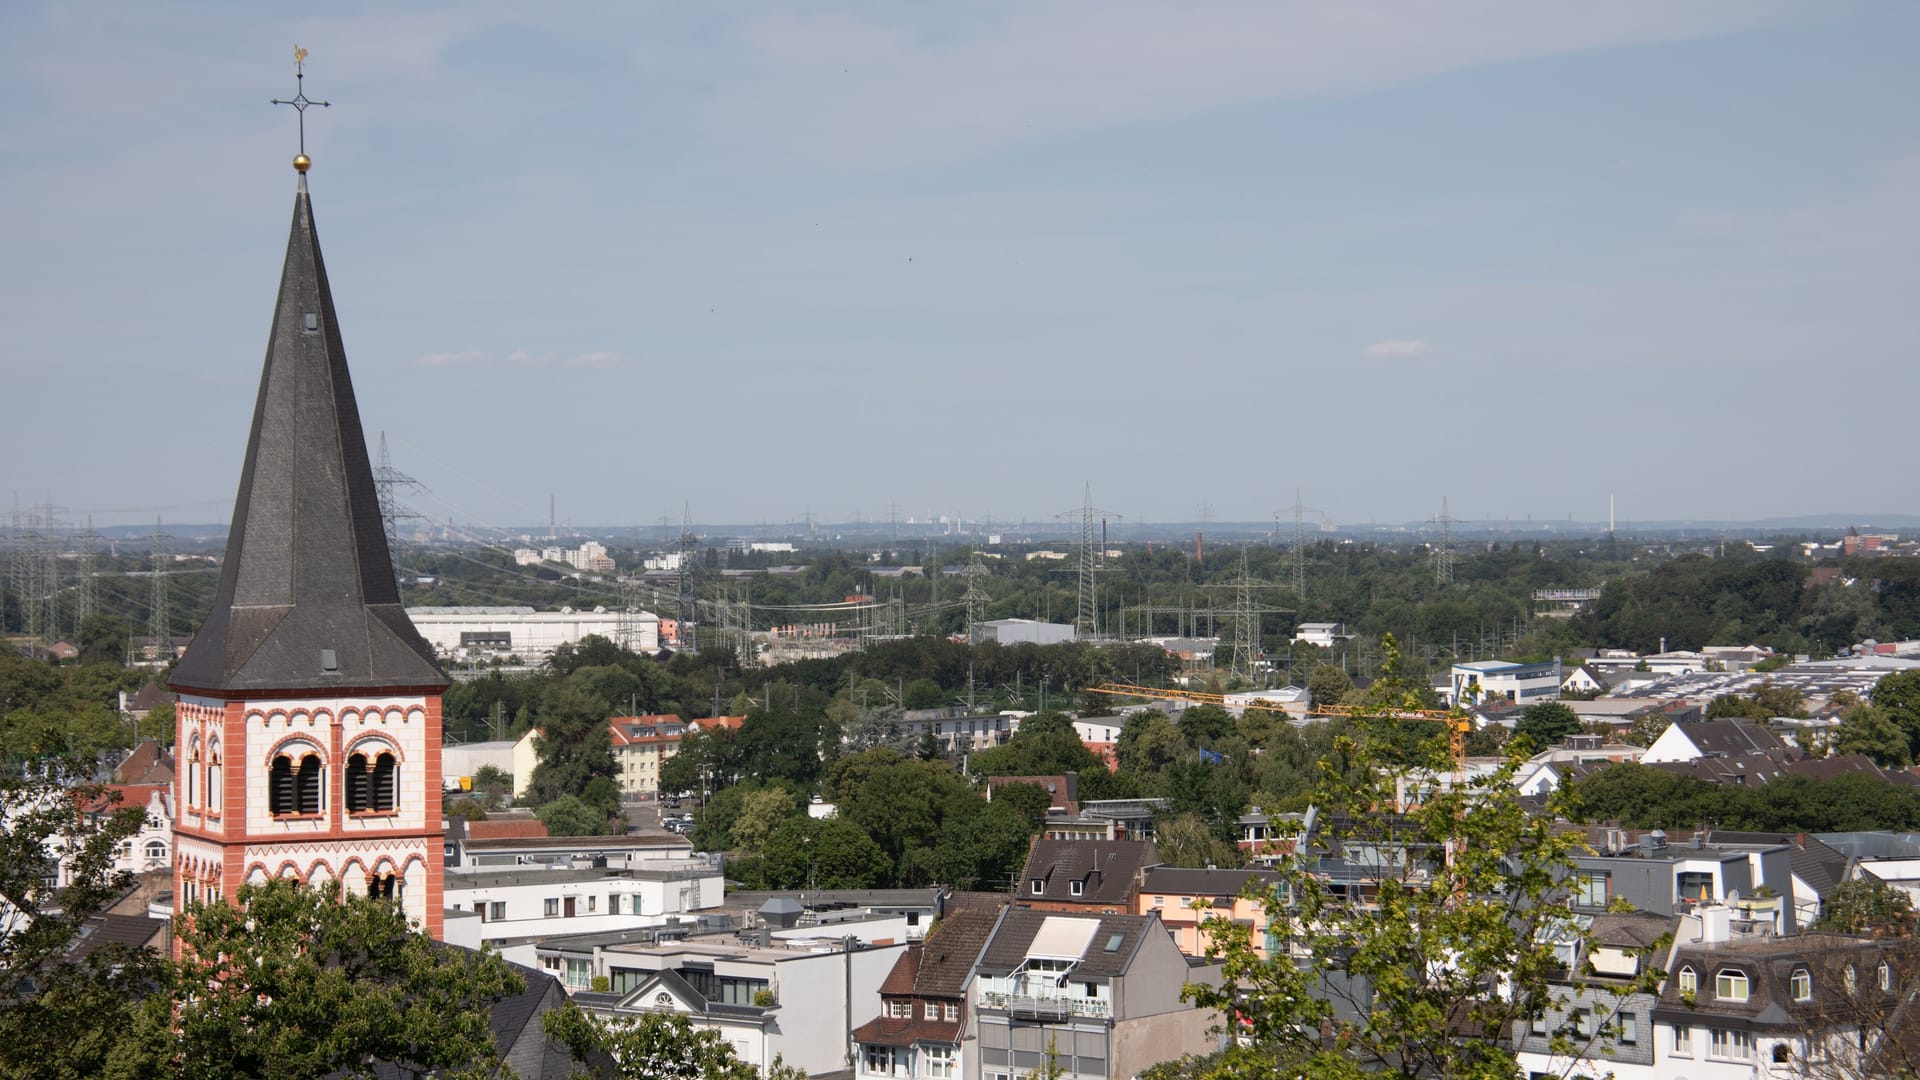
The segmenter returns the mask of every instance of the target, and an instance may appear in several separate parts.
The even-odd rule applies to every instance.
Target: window
[[[888,1003],[888,1015],[892,1018],[911,1019],[911,1002],[895,1000]]]
[[[1857,987],[1857,973],[1855,967],[1850,964],[1845,967],[1843,974],[1844,989],[1848,995],[1855,994]]]
[[[290,754],[277,754],[271,765],[269,775],[269,810],[272,815],[318,815],[322,808],[323,779],[321,763],[317,753],[303,753],[297,763]]]
[[[557,917],[559,914],[559,898],[550,897],[544,899],[543,915],[546,917]]]
[[[886,1046],[868,1045],[864,1047],[865,1053],[865,1070],[869,1073],[890,1074],[892,1069],[892,1048]]]
[[[587,912],[592,913],[596,912],[597,896],[587,896]]]
[[[211,744],[206,769],[206,786],[205,799],[208,809],[215,814],[221,813],[223,803],[223,765],[219,741],[215,739]]]
[[[1810,1001],[1812,997],[1812,986],[1810,973],[1807,968],[1801,967],[1794,970],[1790,977],[1790,987],[1792,999],[1797,1002],[1803,1002]]]
[[[1743,1003],[1749,996],[1749,980],[1745,973],[1731,969],[1722,969],[1716,975],[1716,999]]]
[[[1615,1014],[1612,1018],[1612,1033],[1615,1040],[1622,1045],[1636,1045],[1638,1038],[1638,1023],[1637,1016],[1632,1013],[1621,1012]]]
[[[1546,1017],[1544,1013],[1533,1017],[1530,1022],[1530,1034],[1538,1036],[1544,1036],[1548,1034],[1548,1022]]]
[[[1578,905],[1592,907],[1605,907],[1609,901],[1610,876],[1607,872],[1591,871],[1580,874],[1578,880],[1573,901]]]
[[[959,1018],[959,1007],[957,1003],[948,1002],[944,1007],[945,1019],[948,1021],[957,1021]]]
[[[1677,1026],[1672,1029],[1671,1052],[1674,1056],[1691,1057],[1693,1052],[1691,1048],[1691,1027]]]
[[[1593,1015],[1589,1009],[1575,1009],[1572,1016],[1573,1026],[1576,1034],[1584,1039],[1590,1037],[1594,1034]]]
[[[145,857],[150,860],[165,861],[168,856],[168,850],[165,841],[151,840],[145,844]]]
[[[1098,984],[1091,982],[1085,982],[1083,985],[1083,995],[1087,998],[1098,998]]]
[[[349,757],[346,774],[346,798],[348,812],[388,812],[397,808],[397,761],[390,752],[382,752],[371,761],[365,753],[355,753]]]
[[[197,736],[191,744],[188,767],[185,772],[185,803],[190,806],[198,805],[196,779],[201,769],[202,760],[201,749]]]
[[[1044,891],[1044,883],[1043,879],[1032,879],[1031,884],[1031,891],[1033,895],[1042,895]]]
[[[488,904],[488,915],[489,921],[503,921],[506,917],[506,906],[504,902],[496,901]]]
[[[1084,889],[1084,883],[1078,880],[1069,882],[1069,893],[1073,896],[1082,896]]]
[[[1709,1056],[1722,1059],[1743,1061],[1750,1060],[1753,1054],[1754,1042],[1752,1034],[1746,1031],[1714,1028],[1710,1030]]]
[[[1891,987],[1891,973],[1889,964],[1883,961],[1877,966],[1877,983],[1880,991],[1889,991]]]
[[[1682,872],[1677,877],[1677,888],[1678,898],[1683,902],[1699,902],[1714,899],[1713,874],[1705,872]]]
[[[587,989],[591,987],[591,960],[567,959],[566,964],[566,986],[571,989]]]
[[[1165,900],[1164,895],[1155,895],[1152,899],[1152,906],[1157,909],[1163,908]]]
[[[922,1074],[930,1080],[951,1080],[955,1075],[954,1047],[941,1045],[930,1045],[921,1047],[925,1067]]]
[[[401,895],[401,881],[395,873],[368,877],[368,897],[376,899],[398,900]]]
[[[620,914],[620,902],[621,898],[619,894],[609,894],[609,903],[608,912],[615,915]]]
[[[1683,994],[1696,994],[1698,990],[1698,977],[1696,971],[1690,966],[1683,966],[1679,971],[1677,977],[1678,990]]]

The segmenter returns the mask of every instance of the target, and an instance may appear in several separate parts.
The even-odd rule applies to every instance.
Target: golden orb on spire
[[[304,174],[309,170],[311,164],[311,160],[305,153],[299,153],[293,159],[293,166],[297,172]]]

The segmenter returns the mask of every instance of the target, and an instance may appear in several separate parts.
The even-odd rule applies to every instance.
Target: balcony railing
[[[1112,1013],[1110,1000],[1099,998],[1077,997],[1069,995],[1033,995],[989,991],[982,994],[982,1002],[985,1007],[1005,1010],[1020,1018],[1063,1020],[1072,1017],[1110,1018]]]

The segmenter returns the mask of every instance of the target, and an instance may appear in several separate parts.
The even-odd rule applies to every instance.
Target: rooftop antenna
[[[293,52],[296,63],[296,94],[290,99],[271,99],[273,105],[292,105],[298,114],[299,152],[293,160],[293,166],[302,176],[302,183],[304,188],[304,175],[312,165],[304,146],[304,113],[309,106],[330,107],[330,101],[312,101],[304,93],[303,81],[304,77],[303,66],[309,51],[295,44]]]

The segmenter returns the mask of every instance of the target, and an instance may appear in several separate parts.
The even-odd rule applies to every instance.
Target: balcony
[[[1005,1010],[1018,1019],[1061,1021],[1074,1017],[1108,1019],[1112,1017],[1111,1002],[1103,998],[1077,997],[1065,994],[1049,995],[1020,994],[1004,992],[984,991],[981,996],[982,1007]]]

